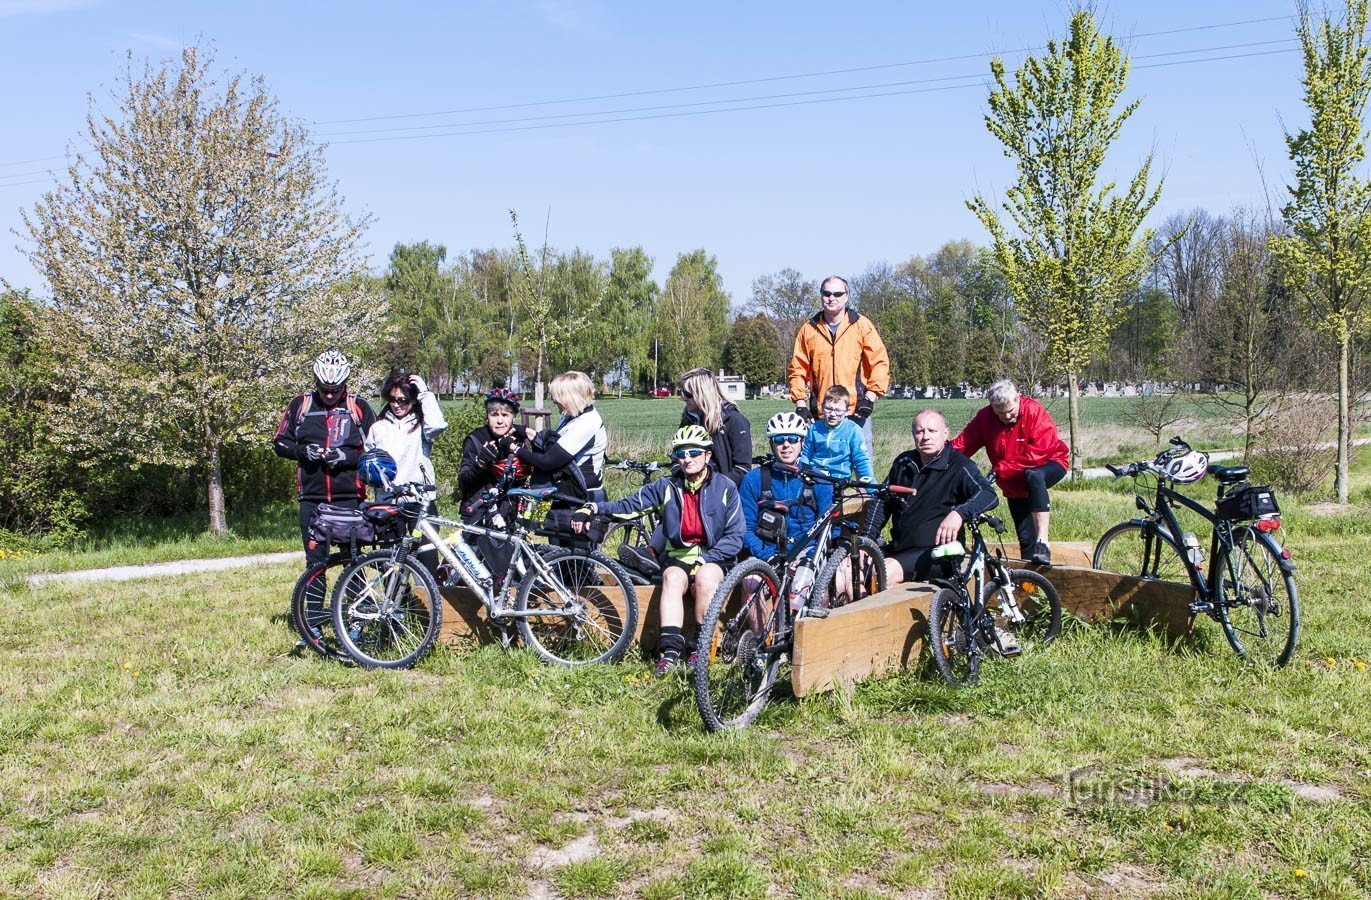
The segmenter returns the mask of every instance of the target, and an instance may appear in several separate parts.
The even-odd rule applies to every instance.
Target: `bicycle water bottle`
[[[811,592],[816,573],[813,560],[806,558],[797,563],[790,585],[789,605],[792,612],[797,612],[804,607]]]
[[[462,534],[459,530],[452,538],[451,545],[456,554],[474,580],[479,584],[482,589],[489,591],[493,584],[493,579],[489,570],[475,552],[463,538]]]
[[[1191,564],[1198,568],[1203,561],[1204,557],[1204,552],[1200,545],[1197,535],[1192,531],[1185,531],[1182,535],[1182,541],[1187,558]]]

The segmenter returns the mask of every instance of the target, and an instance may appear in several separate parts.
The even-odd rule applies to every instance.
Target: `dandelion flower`
[[[1331,656],[1326,658],[1326,661],[1330,667],[1337,665],[1337,659]]]
[[[122,665],[125,670],[128,670],[132,668],[132,664],[130,662],[126,662]]]
[[[1307,871],[1302,868],[1295,868],[1294,873],[1295,877],[1300,878],[1308,877],[1306,876],[1308,875]]]

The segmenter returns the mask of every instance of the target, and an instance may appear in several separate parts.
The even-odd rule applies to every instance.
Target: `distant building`
[[[745,399],[746,393],[746,382],[744,377],[735,375],[731,376],[725,374],[721,371],[717,379],[719,387],[725,399],[737,403]]]

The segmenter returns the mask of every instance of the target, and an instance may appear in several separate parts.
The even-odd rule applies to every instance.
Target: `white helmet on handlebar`
[[[1169,478],[1179,483],[1187,484],[1199,481],[1207,472],[1209,460],[1207,454],[1200,451],[1191,450],[1165,463],[1164,474]]]

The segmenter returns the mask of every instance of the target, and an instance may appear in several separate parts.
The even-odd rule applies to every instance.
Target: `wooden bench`
[[[826,619],[804,618],[798,622],[791,668],[792,691],[798,698],[919,664],[927,634],[928,606],[936,587],[921,583],[905,583],[830,613]],[[1155,628],[1177,637],[1189,632],[1192,620],[1187,607],[1194,594],[1189,586],[1151,581],[1091,569],[1089,543],[1052,543],[1054,566],[1050,569],[1032,566],[1051,580],[1061,596],[1064,610],[1093,625],[1122,620],[1141,628]],[[446,606],[440,641],[494,640],[483,606],[464,588],[442,590]],[[639,619],[635,637],[643,655],[650,655],[657,643],[659,612],[655,586],[638,586]]]

